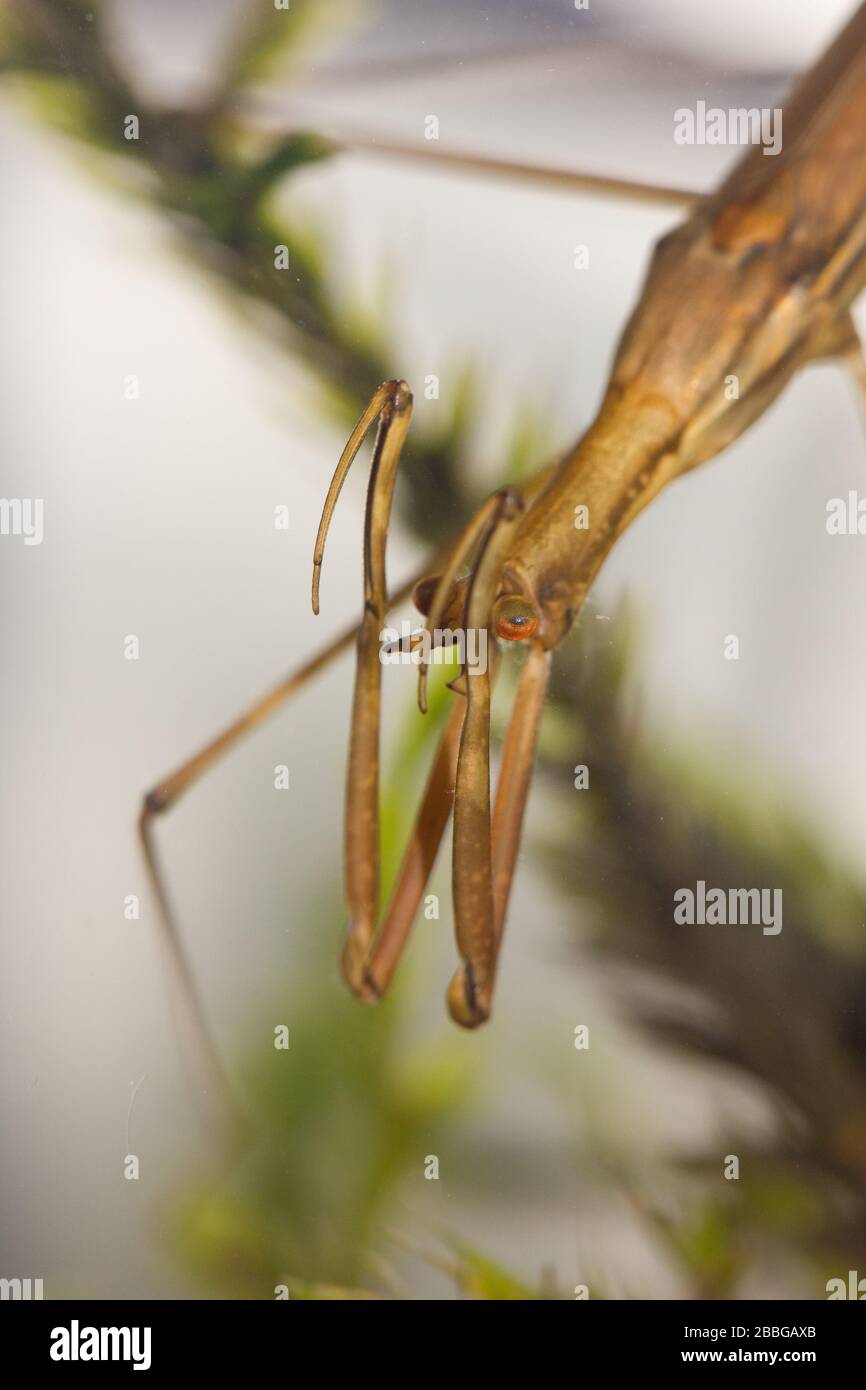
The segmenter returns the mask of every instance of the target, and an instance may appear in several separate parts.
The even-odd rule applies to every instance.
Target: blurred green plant
[[[805,1266],[818,1290],[841,1270],[863,1267],[866,1248],[866,1045],[859,1002],[866,988],[865,889],[821,851],[803,824],[772,800],[758,813],[749,792],[728,778],[722,795],[711,768],[684,779],[669,734],[641,725],[629,696],[636,674],[634,615],[625,609],[607,624],[584,621],[557,671],[541,742],[540,773],[550,805],[563,802],[558,833],[547,831],[533,847],[565,897],[573,896],[580,951],[600,954],[668,987],[654,1004],[625,988],[619,997],[630,1027],[646,1029],[659,1044],[697,1056],[762,1089],[776,1117],[772,1138],[761,1147],[736,1129],[724,1142],[740,1159],[740,1179],[724,1182],[719,1149],[607,1173],[609,1185],[629,1196],[638,1217],[694,1298],[734,1298],[755,1265],[779,1259]],[[237,1167],[211,1187],[184,1194],[178,1231],[183,1260],[233,1296],[262,1296],[262,1289],[285,1282],[294,1297],[402,1296],[394,1252],[408,1249],[447,1275],[461,1295],[489,1299],[566,1297],[541,1279],[527,1284],[448,1232],[427,1250],[405,1229],[389,1237],[407,1180],[435,1130],[435,1148],[458,1142],[472,1101],[488,1089],[482,1054],[452,1048],[448,1032],[420,1053],[406,1055],[402,1024],[414,998],[410,959],[397,990],[373,1012],[336,993],[293,1005],[292,1065],[252,1050],[242,1074],[261,1129]],[[782,883],[785,891],[785,928],[768,950],[760,935],[677,930],[670,914],[674,888],[702,877],[739,884]],[[416,788],[403,774],[386,787],[386,861],[392,867]],[[409,718],[394,765],[420,772],[427,744]],[[581,762],[592,768],[592,796],[576,795],[562,773]],[[608,1279],[601,1270],[592,1279],[592,1297],[605,1297]],[[312,978],[330,978],[324,951]],[[441,715],[442,688],[430,703]],[[587,906],[594,926],[587,944]]]
[[[234,45],[206,102],[196,108],[166,110],[152,104],[126,71],[112,32],[112,6],[97,0],[10,0],[0,35],[0,74],[15,78],[37,114],[104,162],[93,166],[111,174],[129,194],[144,196],[170,218],[182,246],[222,284],[271,308],[300,361],[319,375],[340,424],[348,433],[380,382],[401,374],[386,344],[382,326],[346,302],[335,303],[315,239],[291,225],[291,177],[309,165],[332,157],[332,147],[314,134],[300,131],[279,139],[252,137],[236,116],[248,86],[274,65],[298,64],[318,20],[330,11],[317,0],[295,0],[289,11],[276,11],[265,4],[239,4]],[[467,423],[471,417],[472,374],[464,370],[450,410],[436,433],[412,430],[401,465],[401,496],[406,516],[424,519],[424,540],[434,545],[450,534],[477,500],[468,461]],[[139,139],[124,139],[124,121],[130,113],[139,119]],[[275,267],[275,246],[289,249],[290,271]],[[289,191],[288,208],[273,195]]]
[[[559,651],[540,749],[540,781],[561,825],[533,848],[573,910],[581,945],[665,989],[623,994],[623,1012],[659,1043],[760,1088],[776,1120],[772,1136],[759,1148],[737,1133],[727,1141],[742,1160],[738,1182],[720,1180],[718,1153],[670,1155],[650,1173],[608,1170],[609,1185],[625,1195],[693,1297],[734,1297],[760,1263],[806,1264],[811,1284],[866,1265],[866,931],[866,889],[819,847],[814,831],[775,798],[756,808],[753,789],[719,773],[695,747],[674,749],[670,731],[646,729],[633,715],[634,619],[623,612],[611,623],[582,622],[576,638]],[[250,1140],[240,1154],[176,1196],[169,1224],[173,1246],[209,1290],[235,1297],[270,1297],[283,1284],[294,1299],[401,1296],[405,1291],[396,1258],[410,1252],[442,1271],[461,1295],[487,1299],[556,1297],[544,1279],[525,1283],[449,1232],[428,1249],[395,1224],[401,1194],[433,1128],[438,1146],[460,1136],[467,1099],[485,1087],[482,1056],[469,1064],[447,1039],[406,1052],[404,1025],[413,982],[405,968],[399,990],[374,1012],[324,989],[292,1002],[292,1047],[288,1056],[252,1042],[240,1071],[251,1116]],[[206,101],[195,109],[165,110],[146,101],[113,38],[110,5],[91,0],[12,0],[2,18],[0,69],[45,120],[63,131],[127,192],[149,199],[170,219],[181,244],[223,285],[271,308],[301,360],[318,373],[343,426],[353,422],[381,379],[400,375],[383,327],[331,295],[316,241],[287,217],[295,175],[332,154],[326,141],[303,131],[272,141],[250,137],[235,116],[248,86],[276,64],[290,73],[302,63],[306,40],[330,7],[294,0],[289,13],[240,5],[236,40]],[[408,526],[422,524],[428,544],[453,531],[477,500],[467,443],[474,405],[474,373],[466,368],[447,423],[437,437],[412,432],[398,501]],[[720,884],[784,884],[785,931],[765,950],[758,935],[673,929],[672,892],[700,878]],[[384,790],[384,860],[390,874],[409,807],[405,777]],[[526,412],[506,453],[514,477],[538,461],[538,425]],[[399,748],[401,765],[419,767],[437,720],[407,726]],[[592,769],[592,795],[575,795],[564,772],[580,762]],[[274,245],[290,246],[291,275],[274,270]],[[140,140],[123,140],[124,118],[139,116]],[[600,1270],[591,1296],[604,1296],[610,1283]]]
[[[593,909],[592,951],[629,968],[616,984],[624,1014],[663,1045],[760,1087],[775,1116],[773,1138],[759,1148],[742,1133],[730,1135],[729,1148],[740,1160],[740,1178],[722,1182],[719,1153],[679,1161],[679,1170],[693,1181],[679,1186],[676,1221],[653,1209],[639,1180],[630,1190],[639,1208],[683,1267],[698,1297],[730,1297],[758,1251],[786,1247],[791,1262],[806,1256],[822,1281],[843,1268],[866,1266],[866,1033],[862,1003],[866,992],[866,886],[821,847],[812,827],[778,791],[756,804],[754,760],[748,782],[709,765],[704,752],[677,739],[668,728],[649,728],[634,713],[635,619],[626,607],[610,622],[583,621],[579,641],[566,647],[555,671],[540,766],[551,797],[570,801],[559,832],[535,847],[563,894]],[[714,885],[783,885],[785,929],[770,941],[754,928],[678,928],[671,913],[675,890],[702,880]],[[592,795],[574,795],[562,771],[581,764],[591,767]],[[647,980],[664,987],[648,992]]]
[[[400,1230],[389,1232],[398,1198],[411,1179],[424,1184],[418,1159],[433,1142],[441,1155],[482,1086],[483,1051],[462,1048],[455,1033],[438,1030],[433,1042],[407,1044],[405,1021],[415,1002],[411,971],[404,968],[400,984],[376,1009],[364,1009],[333,983],[333,940],[325,930],[314,935],[315,950],[306,978],[323,982],[312,994],[295,981],[283,986],[270,1011],[258,999],[248,1049],[236,1078],[250,1121],[241,1149],[218,1163],[210,1179],[183,1190],[173,1209],[169,1235],[184,1263],[209,1289],[231,1297],[273,1297],[273,1290],[283,1286],[292,1298],[351,1298],[401,1295],[403,1285],[394,1258],[408,1251],[445,1275],[464,1295],[487,1298],[534,1297],[529,1289],[487,1257],[445,1236],[427,1251]],[[393,879],[429,742],[414,708],[394,749],[394,773],[384,789],[383,872],[385,892]],[[434,729],[444,723],[448,698],[445,683],[453,673],[446,665],[434,669],[428,708]],[[261,1035],[260,1018],[292,1016],[289,1050],[276,1049]],[[318,905],[324,923],[340,919],[337,897]]]

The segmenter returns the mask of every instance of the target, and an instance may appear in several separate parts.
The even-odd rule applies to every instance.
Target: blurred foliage
[[[560,650],[541,740],[539,780],[559,822],[534,848],[579,924],[574,969],[588,952],[629,969],[612,977],[630,1026],[640,1025],[658,1044],[759,1089],[774,1118],[772,1136],[758,1145],[736,1131],[724,1141],[741,1159],[740,1181],[724,1182],[718,1150],[668,1156],[650,1171],[608,1175],[693,1297],[736,1297],[756,1268],[800,1266],[819,1297],[826,1278],[866,1265],[866,889],[820,848],[813,830],[776,796],[756,806],[754,787],[722,775],[696,748],[677,746],[669,730],[648,729],[634,714],[634,620],[627,611],[604,625],[585,615],[576,638]],[[403,1297],[405,1258],[420,1258],[446,1276],[456,1293],[482,1299],[564,1297],[545,1276],[524,1282],[452,1233],[440,1231],[427,1246],[399,1226],[400,1203],[434,1132],[436,1153],[460,1137],[469,1100],[484,1087],[483,1051],[468,1057],[442,1029],[429,1046],[407,1048],[405,1025],[414,983],[406,970],[399,989],[377,1010],[362,1009],[325,985],[292,1000],[291,1050],[283,1054],[254,1036],[241,1070],[251,1126],[244,1148],[177,1195],[169,1238],[208,1291],[236,1297],[270,1297],[283,1284],[293,1298]],[[148,105],[112,38],[111,6],[91,0],[12,0],[3,15],[1,66],[46,120],[70,136],[131,193],[148,198],[170,219],[182,244],[226,286],[273,309],[299,359],[318,372],[343,425],[353,423],[380,380],[401,374],[381,329],[348,304],[335,305],[314,236],[289,228],[292,180],[306,165],[331,157],[327,143],[302,130],[273,141],[246,138],[234,115],[247,85],[277,64],[284,73],[303,63],[305,41],[317,23],[335,19],[332,7],[294,0],[289,13],[240,4],[235,44],[207,101],[195,109],[167,110]],[[405,455],[403,514],[436,543],[476,502],[466,456],[475,398],[473,371],[465,369],[448,424],[437,437],[411,437]],[[755,929],[677,929],[671,911],[674,889],[700,880],[719,885],[783,885],[785,930],[769,943]],[[398,743],[402,775],[384,788],[385,875],[393,874],[401,828],[446,696],[440,692],[424,731],[408,721]],[[508,475],[517,478],[538,462],[543,436],[538,422],[525,412],[508,451]],[[574,794],[569,770],[581,762],[591,768],[591,794]],[[331,982],[331,936],[323,931],[319,979]],[[291,274],[273,268],[276,244],[290,246]],[[141,139],[123,140],[123,119],[132,112],[140,119]],[[602,1270],[592,1284],[592,1297],[604,1296],[610,1284]],[[336,903],[317,907],[323,920],[333,921]]]
[[[269,305],[304,366],[319,373],[342,428],[351,428],[381,381],[401,375],[376,324],[357,329],[364,316],[345,303],[334,303],[314,240],[291,227],[291,175],[306,165],[332,157],[329,143],[301,130],[278,139],[250,138],[236,116],[247,86],[271,66],[302,61],[304,46],[322,15],[333,22],[333,9],[314,0],[294,0],[288,12],[240,0],[234,46],[206,103],[193,109],[167,110],[151,104],[126,71],[112,33],[112,5],[92,0],[9,0],[5,26],[0,33],[0,72],[25,80],[24,92],[38,114],[91,152],[126,170],[125,187],[131,193],[143,193],[170,218],[183,246],[224,284],[251,300]],[[411,432],[401,464],[401,496],[407,515],[423,518],[425,541],[438,544],[477,501],[467,460],[467,393],[455,391],[451,417],[434,433]],[[124,120],[131,113],[139,118],[139,139],[124,139]],[[275,267],[275,246],[289,249],[290,270]],[[273,195],[277,188],[290,196],[278,212]]]
[[[408,1043],[406,1021],[415,1004],[411,972],[404,970],[400,985],[374,1009],[362,1008],[341,987],[333,988],[333,935],[325,930],[315,936],[314,956],[300,982],[282,983],[270,1009],[258,999],[247,1054],[238,1071],[238,1090],[250,1119],[241,1146],[228,1160],[221,1155],[210,1178],[182,1191],[173,1213],[168,1235],[184,1262],[209,1291],[233,1297],[261,1298],[284,1286],[291,1298],[353,1298],[403,1295],[401,1265],[407,1253],[441,1272],[462,1295],[488,1299],[537,1296],[486,1256],[444,1234],[426,1248],[389,1224],[402,1191],[425,1186],[421,1159],[431,1147],[446,1163],[449,1144],[477,1094],[483,1071],[483,1052],[464,1049],[454,1031],[437,1028],[433,1041]],[[429,747],[418,731],[428,725],[416,715],[406,725],[395,752],[395,774],[384,788],[383,877],[389,887]],[[434,731],[447,713],[446,680],[454,673],[446,666],[434,668],[429,701]],[[291,1017],[290,1047],[279,1051],[262,1035],[261,1018]],[[337,895],[316,907],[324,925],[340,919]],[[322,982],[311,993],[308,981]]]
[[[381,1229],[393,1197],[411,1167],[420,1175],[418,1154],[424,1154],[426,1137],[458,1114],[468,1095],[469,1080],[460,1052],[447,1043],[407,1053],[400,1024],[405,993],[397,992],[378,1009],[360,1009],[353,1000],[329,996],[326,1008],[320,995],[291,1003],[291,1046],[286,1054],[255,1040],[242,1071],[242,1093],[254,1119],[240,1157],[219,1180],[186,1193],[180,1201],[174,1235],[188,1265],[213,1286],[234,1296],[267,1297],[278,1284],[318,1284],[358,1288],[387,1264]],[[319,963],[323,981],[332,973],[333,943],[327,939]]]
[[[736,1129],[701,1152],[609,1173],[693,1298],[735,1298],[755,1267],[792,1262],[820,1292],[828,1278],[863,1265],[866,1252],[866,1043],[859,1006],[866,984],[862,923],[866,920],[866,890],[828,857],[788,809],[769,805],[756,825],[751,789],[728,780],[723,798],[709,768],[691,783],[680,778],[670,739],[635,719],[630,693],[636,673],[633,616],[626,609],[604,626],[586,617],[557,670],[543,732],[539,773],[549,803],[563,812],[534,846],[565,898],[574,897],[576,971],[587,953],[628,964],[629,978],[610,982],[624,1015],[660,1043],[760,1085],[775,1118],[772,1139],[759,1145]],[[446,1231],[426,1246],[394,1223],[407,1188],[419,1180],[419,1155],[457,1148],[470,1108],[488,1084],[482,1055],[459,1049],[447,1029],[420,1052],[406,1052],[404,1022],[415,1001],[410,962],[390,999],[373,1011],[328,991],[293,1005],[291,1062],[258,1046],[248,1054],[242,1089],[256,1115],[255,1138],[214,1185],[184,1193],[175,1235],[186,1262],[225,1295],[253,1296],[284,1282],[294,1297],[405,1296],[402,1254],[407,1250],[443,1273],[461,1296],[488,1299],[569,1297],[537,1272],[529,1284]],[[784,930],[769,943],[755,928],[683,929],[672,922],[673,889],[703,877],[709,883],[784,885]],[[416,787],[402,774],[385,789],[386,861],[394,867]],[[420,771],[427,742],[409,719],[394,762]],[[592,794],[576,794],[562,772],[583,762],[591,768]],[[324,947],[307,978],[328,980],[331,943],[323,932]],[[722,1155],[739,1155],[740,1180],[724,1181]],[[658,999],[630,987],[635,979],[665,982]],[[610,1281],[602,1270],[591,1280],[592,1297],[605,1297]],[[441,714],[441,687],[430,702]]]
[[[780,792],[755,805],[756,766],[747,779],[721,775],[694,746],[678,748],[672,730],[647,728],[635,715],[629,674],[634,665],[634,617],[625,609],[612,623],[583,625],[580,642],[566,647],[554,673],[553,709],[573,714],[548,730],[541,751],[542,775],[556,783],[550,795],[570,798],[560,834],[538,848],[563,893],[593,907],[592,950],[628,969],[617,976],[622,1010],[660,1043],[760,1086],[776,1117],[772,1144],[759,1149],[735,1133],[728,1142],[740,1161],[740,1179],[719,1183],[723,1160],[716,1152],[680,1165],[694,1182],[678,1188],[690,1198],[675,1223],[652,1216],[702,1296],[729,1297],[763,1242],[768,1251],[781,1241],[831,1275],[845,1259],[854,1267],[866,1264],[866,1030],[862,1005],[866,990],[866,885],[820,846],[814,829]],[[756,926],[685,927],[673,922],[674,891],[702,879],[710,886],[781,886],[784,906],[783,931],[770,939]],[[583,764],[591,767],[591,796],[562,788],[563,769]]]

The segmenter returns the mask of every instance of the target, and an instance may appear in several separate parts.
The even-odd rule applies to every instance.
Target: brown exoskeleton
[[[403,381],[382,385],[352,435],[331,484],[314,554],[314,609],[328,521],[349,467],[368,429],[379,419],[367,503],[364,545],[364,616],[356,634],[347,634],[273,692],[146,798],[140,826],[162,907],[166,904],[155,865],[150,822],[243,734],[268,715],[357,634],[358,652],[346,799],[346,892],[350,924],[342,961],[346,979],[357,996],[373,1001],[386,989],[406,940],[453,805],[453,911],[461,963],[448,992],[449,1011],[458,1023],[472,1028],[487,1019],[552,652],[570,630],[601,564],[622,531],[666,484],[719,453],[763,413],[802,364],[824,357],[844,357],[864,384],[863,356],[849,307],[866,281],[866,6],[862,7],[784,107],[784,148],[771,159],[758,146],[749,151],[715,195],[694,201],[693,211],[655,250],[640,299],[621,340],[598,416],[573,449],[524,487],[495,493],[415,592],[428,625],[484,630],[528,648],[503,749],[495,801],[490,796],[490,671],[463,670],[389,906],[377,930],[379,884],[378,781],[381,634],[389,607],[412,586],[387,599],[385,582],[385,545],[396,472],[411,413],[411,391]],[[191,995],[189,975],[169,924],[181,985]],[[574,526],[577,507],[586,508],[587,528]],[[418,693],[424,707],[424,664]]]

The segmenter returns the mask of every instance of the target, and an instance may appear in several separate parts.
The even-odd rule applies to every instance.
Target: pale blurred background
[[[354,477],[335,515],[318,621],[308,611],[310,551],[327,482],[346,435],[300,353],[285,350],[262,309],[246,313],[188,247],[122,163],[50,127],[13,65],[0,84],[0,147],[6,192],[2,237],[2,495],[45,498],[44,544],[3,538],[2,1045],[2,1275],[44,1277],[47,1295],[168,1297],[203,1291],[164,1235],[167,1204],[213,1160],[178,1060],[134,827],[141,794],[359,611],[363,478]],[[812,367],[739,445],[662,496],[626,535],[606,566],[583,623],[604,622],[628,594],[640,615],[640,715],[714,764],[790,799],[820,841],[859,874],[866,831],[866,665],[863,539],[825,534],[826,499],[864,488],[866,439],[855,391],[840,368]],[[493,1022],[481,1035],[459,1035],[445,1017],[443,995],[453,964],[450,915],[418,926],[401,1048],[439,1047],[478,1076],[448,1149],[431,1122],[388,1220],[453,1230],[534,1286],[547,1270],[562,1287],[597,1278],[611,1297],[685,1296],[689,1282],[658,1247],[604,1167],[636,1173],[709,1144],[728,1154],[734,1130],[759,1146],[774,1124],[761,1087],[648,1045],[615,1010],[596,957],[574,958],[581,901],[525,848],[516,882]],[[672,111],[701,97],[723,106],[776,105],[792,74],[811,63],[853,6],[790,0],[712,7],[658,0],[594,0],[586,13],[560,0],[489,4],[359,0],[327,9],[288,74],[253,83],[242,104],[243,123],[268,137],[288,127],[422,142],[425,116],[435,113],[447,148],[707,189],[738,152],[673,145]],[[414,430],[434,430],[452,408],[459,369],[472,362],[481,382],[470,430],[479,488],[496,484],[511,433],[532,413],[541,463],[588,424],[653,244],[678,214],[366,154],[340,156],[291,175],[276,196],[287,220],[316,242],[335,302],[378,323],[396,371],[417,386],[438,374],[441,400],[418,399]],[[230,1065],[242,1046],[269,1048],[275,1022],[294,1028],[286,1065],[303,1069],[305,1037],[292,1020],[309,991],[343,1016],[336,964],[344,924],[339,903],[341,806],[352,673],[348,657],[209,776],[156,830],[217,1044]],[[118,62],[144,101],[167,110],[204,103],[250,5],[123,0],[100,6]],[[739,1291],[816,1296],[797,1258],[771,1267],[757,1256]],[[392,527],[390,574],[401,578],[423,557],[426,517]],[[412,676],[387,674],[390,735],[411,717]],[[451,1297],[448,1281],[423,1265],[405,1276],[416,1296]],[[561,811],[539,793],[531,805],[529,840]],[[585,1055],[571,1045],[579,1022],[598,1040]],[[425,1154],[440,1153],[440,1183],[423,1181]],[[142,920],[124,921],[124,896],[141,894]],[[291,767],[291,791],[273,791],[276,763]],[[123,1180],[125,1153],[140,1156],[141,1180]],[[125,635],[140,637],[141,660],[124,660]],[[590,270],[574,271],[575,244],[589,246]],[[728,633],[739,635],[740,661],[722,659]],[[290,507],[289,532],[273,529],[276,505]],[[128,376],[139,378],[140,399],[124,399]],[[436,884],[448,904],[447,864]]]

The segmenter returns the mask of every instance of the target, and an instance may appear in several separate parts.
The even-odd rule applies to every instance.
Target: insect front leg
[[[440,622],[461,622],[465,656],[461,676],[452,684],[457,700],[435,758],[390,904],[379,926],[380,833],[379,826],[379,759],[382,631],[385,618],[385,547],[397,466],[410,419],[411,395],[404,382],[390,382],[379,389],[352,434],[331,481],[314,553],[313,603],[316,612],[326,534],[337,498],[364,436],[378,416],[365,515],[364,560],[364,614],[358,640],[345,811],[345,880],[349,927],[342,957],[343,974],[355,995],[369,1003],[379,998],[389,983],[409,935],[451,811],[454,805],[453,887],[456,938],[463,962],[448,991],[449,1010],[456,1022],[472,1029],[489,1017],[496,964],[547,681],[549,657],[539,641],[534,641],[522,676],[506,741],[495,809],[491,814],[490,777],[491,626],[504,562],[528,500],[543,487],[551,472],[543,469],[521,492],[509,487],[493,495],[476,513],[451,551],[439,580],[419,585],[418,602],[427,609],[426,630],[435,640]],[[419,670],[419,706],[426,711],[426,659],[423,655]],[[460,579],[460,570],[472,561],[469,579]],[[477,642],[476,656],[469,660],[469,645]]]
[[[411,929],[451,811],[459,740],[464,716],[465,700],[458,698],[442,737],[392,897],[378,932],[380,872],[379,783],[379,751],[381,708],[381,640],[386,614],[385,587],[385,549],[396,473],[411,414],[412,398],[407,383],[394,381],[381,386],[350,437],[329,489],[314,552],[313,605],[317,612],[320,574],[326,536],[336,499],[363,438],[378,416],[365,515],[364,554],[364,612],[358,636],[345,807],[345,891],[350,924],[342,955],[342,971],[351,990],[367,1003],[377,1000],[388,986]]]
[[[502,847],[494,858],[490,789],[490,719],[492,672],[488,651],[491,641],[491,622],[503,564],[524,508],[519,494],[507,489],[493,496],[468,527],[433,600],[426,626],[434,630],[449,587],[468,549],[478,548],[464,608],[464,639],[467,658],[470,639],[477,639],[475,663],[466,660],[459,685],[466,702],[456,774],[453,850],[453,889],[456,939],[463,961],[448,990],[449,1011],[457,1023],[474,1029],[489,1018],[499,943],[535,742],[534,731],[528,739],[512,734],[497,815]],[[536,701],[539,718],[543,700],[543,689]],[[419,694],[423,705],[423,668]]]
[[[452,811],[459,744],[465,713],[465,700],[457,695],[432,765],[420,807],[382,925],[363,965],[363,984],[358,994],[368,1001],[380,998],[390,982],[408,938]],[[351,986],[355,963],[350,954],[351,948],[348,942],[344,960],[344,969]]]

